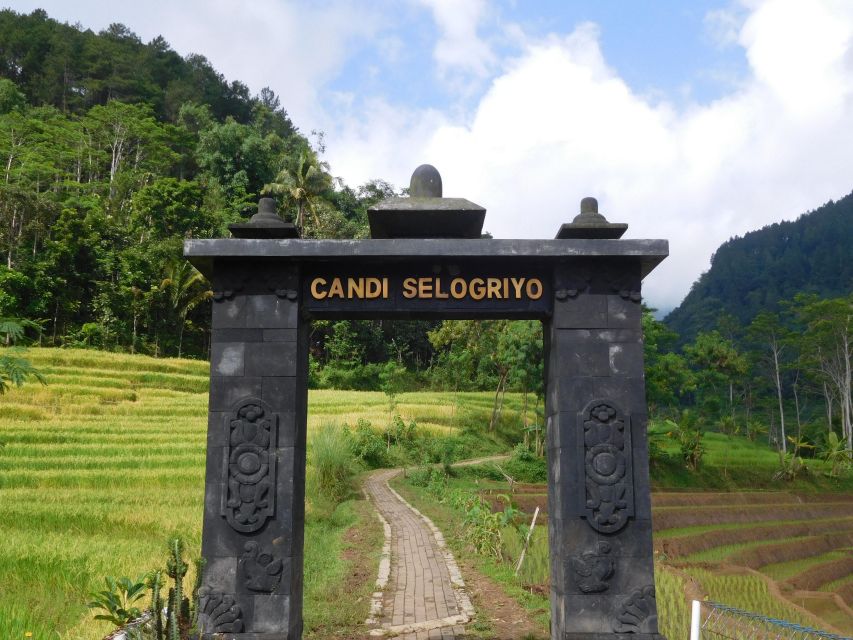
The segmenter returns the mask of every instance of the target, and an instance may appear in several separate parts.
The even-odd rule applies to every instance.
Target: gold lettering
[[[318,287],[325,286],[327,281],[323,278],[319,277],[313,280],[311,284],[311,293],[314,298],[318,300],[324,299],[327,295],[327,291],[320,291]]]
[[[452,297],[455,299],[463,299],[467,294],[467,288],[468,290],[467,282],[462,278],[454,278],[451,282],[450,288]]]
[[[340,278],[333,278],[331,286],[328,295],[329,298],[336,297],[344,299],[344,292],[341,280]]]
[[[351,298],[355,297],[362,298],[364,297],[364,278],[353,279],[355,278],[348,278],[348,284],[347,297]]]
[[[501,299],[500,289],[501,283],[499,278],[487,278],[487,297],[490,299],[494,298]]]
[[[416,278],[406,278],[403,282],[403,297],[407,299],[411,299],[417,296]]]
[[[441,279],[436,277],[435,294],[435,299],[448,299],[450,295],[446,292],[442,291],[441,286]]]
[[[374,299],[380,297],[382,290],[382,284],[379,278],[373,277],[365,278],[365,299]]]
[[[477,300],[481,300],[486,296],[485,283],[482,278],[474,278],[470,281],[469,288],[469,293],[472,299]]]
[[[431,299],[433,296],[433,284],[430,278],[418,278],[418,297],[424,299]]]
[[[515,293],[515,299],[522,299],[522,286],[525,282],[525,278],[511,278],[512,285],[514,289]]]
[[[382,278],[382,295],[383,299],[387,299],[389,297],[388,292],[388,279],[389,278],[386,277]]]
[[[542,296],[543,288],[541,281],[537,278],[532,278],[527,281],[526,288],[526,292],[529,299],[533,300],[538,300]]]

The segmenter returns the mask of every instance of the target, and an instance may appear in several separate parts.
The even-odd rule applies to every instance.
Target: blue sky
[[[630,223],[627,237],[669,238],[672,255],[643,283],[647,303],[668,310],[680,301],[722,241],[773,222],[796,216],[853,190],[853,3],[849,0],[603,0],[579,2],[503,0],[325,0],[321,2],[278,0],[156,0],[109,4],[91,0],[17,0],[7,4],[20,12],[42,7],[53,17],[98,30],[113,22],[125,23],[145,41],[162,34],[180,54],[203,53],[228,79],[241,79],[254,91],[272,86],[301,131],[323,130],[332,173],[355,185],[376,177],[404,187],[414,166],[429,161],[441,170],[447,196],[465,197],[488,208],[486,228],[497,237],[552,238],[561,223],[573,219],[582,196],[597,196],[610,221]]]
[[[728,4],[719,2],[670,0],[630,2],[615,0],[572,2],[551,0],[539,2],[495,2],[478,30],[482,37],[492,42],[498,59],[518,53],[518,49],[503,30],[508,23],[518,25],[531,35],[543,37],[550,33],[571,33],[577,25],[588,22],[599,25],[601,45],[609,62],[633,89],[654,99],[664,99],[683,104],[692,100],[709,101],[724,95],[746,72],[746,60],[742,49],[721,45],[715,37],[718,25],[706,16],[727,10]],[[461,100],[456,87],[443,83],[435,72],[432,49],[441,32],[425,6],[397,2],[390,11],[394,18],[379,32],[380,43],[364,40],[351,54],[337,76],[328,86],[328,90],[350,92],[364,97],[380,94],[393,101],[439,109]],[[388,43],[381,40],[396,38],[393,56],[388,57]],[[464,103],[477,97],[476,93],[461,98]]]

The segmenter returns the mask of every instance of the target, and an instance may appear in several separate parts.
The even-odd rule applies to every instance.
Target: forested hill
[[[744,327],[761,311],[776,311],[781,300],[790,300],[798,293],[814,293],[827,298],[850,294],[853,287],[853,192],[836,202],[831,201],[816,210],[800,216],[796,221],[776,223],[732,239],[720,246],[711,259],[711,267],[694,284],[682,303],[665,318],[666,324],[680,335],[682,341],[690,341],[700,332],[719,328],[720,319],[726,315],[736,318]]]
[[[239,81],[229,82],[211,66],[204,56],[195,53],[183,59],[161,36],[145,44],[126,26],[116,23],[100,33],[62,23],[49,18],[43,10],[37,10],[26,16],[5,8],[0,13],[0,75],[14,82],[30,104],[37,106],[51,105],[64,112],[81,113],[96,105],[104,105],[110,100],[149,105],[158,120],[176,120],[183,105],[189,102],[206,105],[215,119],[221,121],[229,117],[242,124],[252,122],[256,104],[275,102],[275,96],[264,90],[259,97],[253,99],[247,86]],[[295,131],[283,110],[276,122],[278,135],[287,136]]]
[[[322,158],[322,136],[313,145],[297,130],[274,92],[264,88],[256,96],[239,80],[228,81],[201,55],[180,56],[160,36],[145,44],[127,27],[116,23],[100,33],[55,21],[40,9],[28,15],[0,9],[0,274],[0,318],[24,318],[38,323],[40,343],[136,351],[158,355],[206,356],[209,339],[210,292],[204,279],[181,258],[182,240],[192,237],[220,237],[227,234],[227,225],[251,215],[261,194],[276,196],[282,216],[297,221],[305,236],[350,237],[367,234],[366,208],[394,191],[386,182],[373,181],[354,189],[333,177]]]

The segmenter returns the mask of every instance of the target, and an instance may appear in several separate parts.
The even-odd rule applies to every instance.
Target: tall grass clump
[[[351,493],[357,468],[354,459],[352,440],[344,430],[337,425],[326,423],[314,432],[309,440],[308,455],[310,467],[308,471],[308,482],[312,497],[316,496],[329,503],[333,507],[342,501]]]

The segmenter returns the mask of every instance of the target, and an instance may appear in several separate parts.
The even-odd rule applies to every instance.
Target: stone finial
[[[627,229],[628,225],[623,223],[609,223],[605,217],[598,211],[598,200],[593,197],[586,197],[581,200],[580,207],[580,213],[574,218],[572,223],[562,225],[557,235],[557,239],[619,239]]]
[[[410,181],[409,196],[413,198],[419,198],[423,197],[438,198],[442,198],[442,179],[437,169],[433,166],[429,164],[423,164],[416,168],[411,177]]]
[[[258,239],[267,238],[299,238],[299,233],[294,224],[285,221],[278,215],[276,200],[270,197],[262,197],[259,201],[257,213],[253,215],[248,223],[237,223],[229,225],[229,229],[233,237],[240,238],[254,238]]]
[[[391,197],[376,204],[368,209],[368,219],[372,238],[480,238],[485,214],[484,208],[463,198],[443,198],[442,178],[436,168],[428,163],[416,168],[411,177],[409,192],[409,197]]]
[[[269,223],[277,223],[284,222],[277,213],[277,208],[276,199],[269,197],[263,197],[259,199],[258,212],[251,217],[250,222],[254,224],[266,222]]]
[[[606,218],[598,212],[598,202],[596,198],[592,197],[586,197],[581,200],[580,209],[580,214],[573,219],[573,224],[596,224],[607,223]]]

